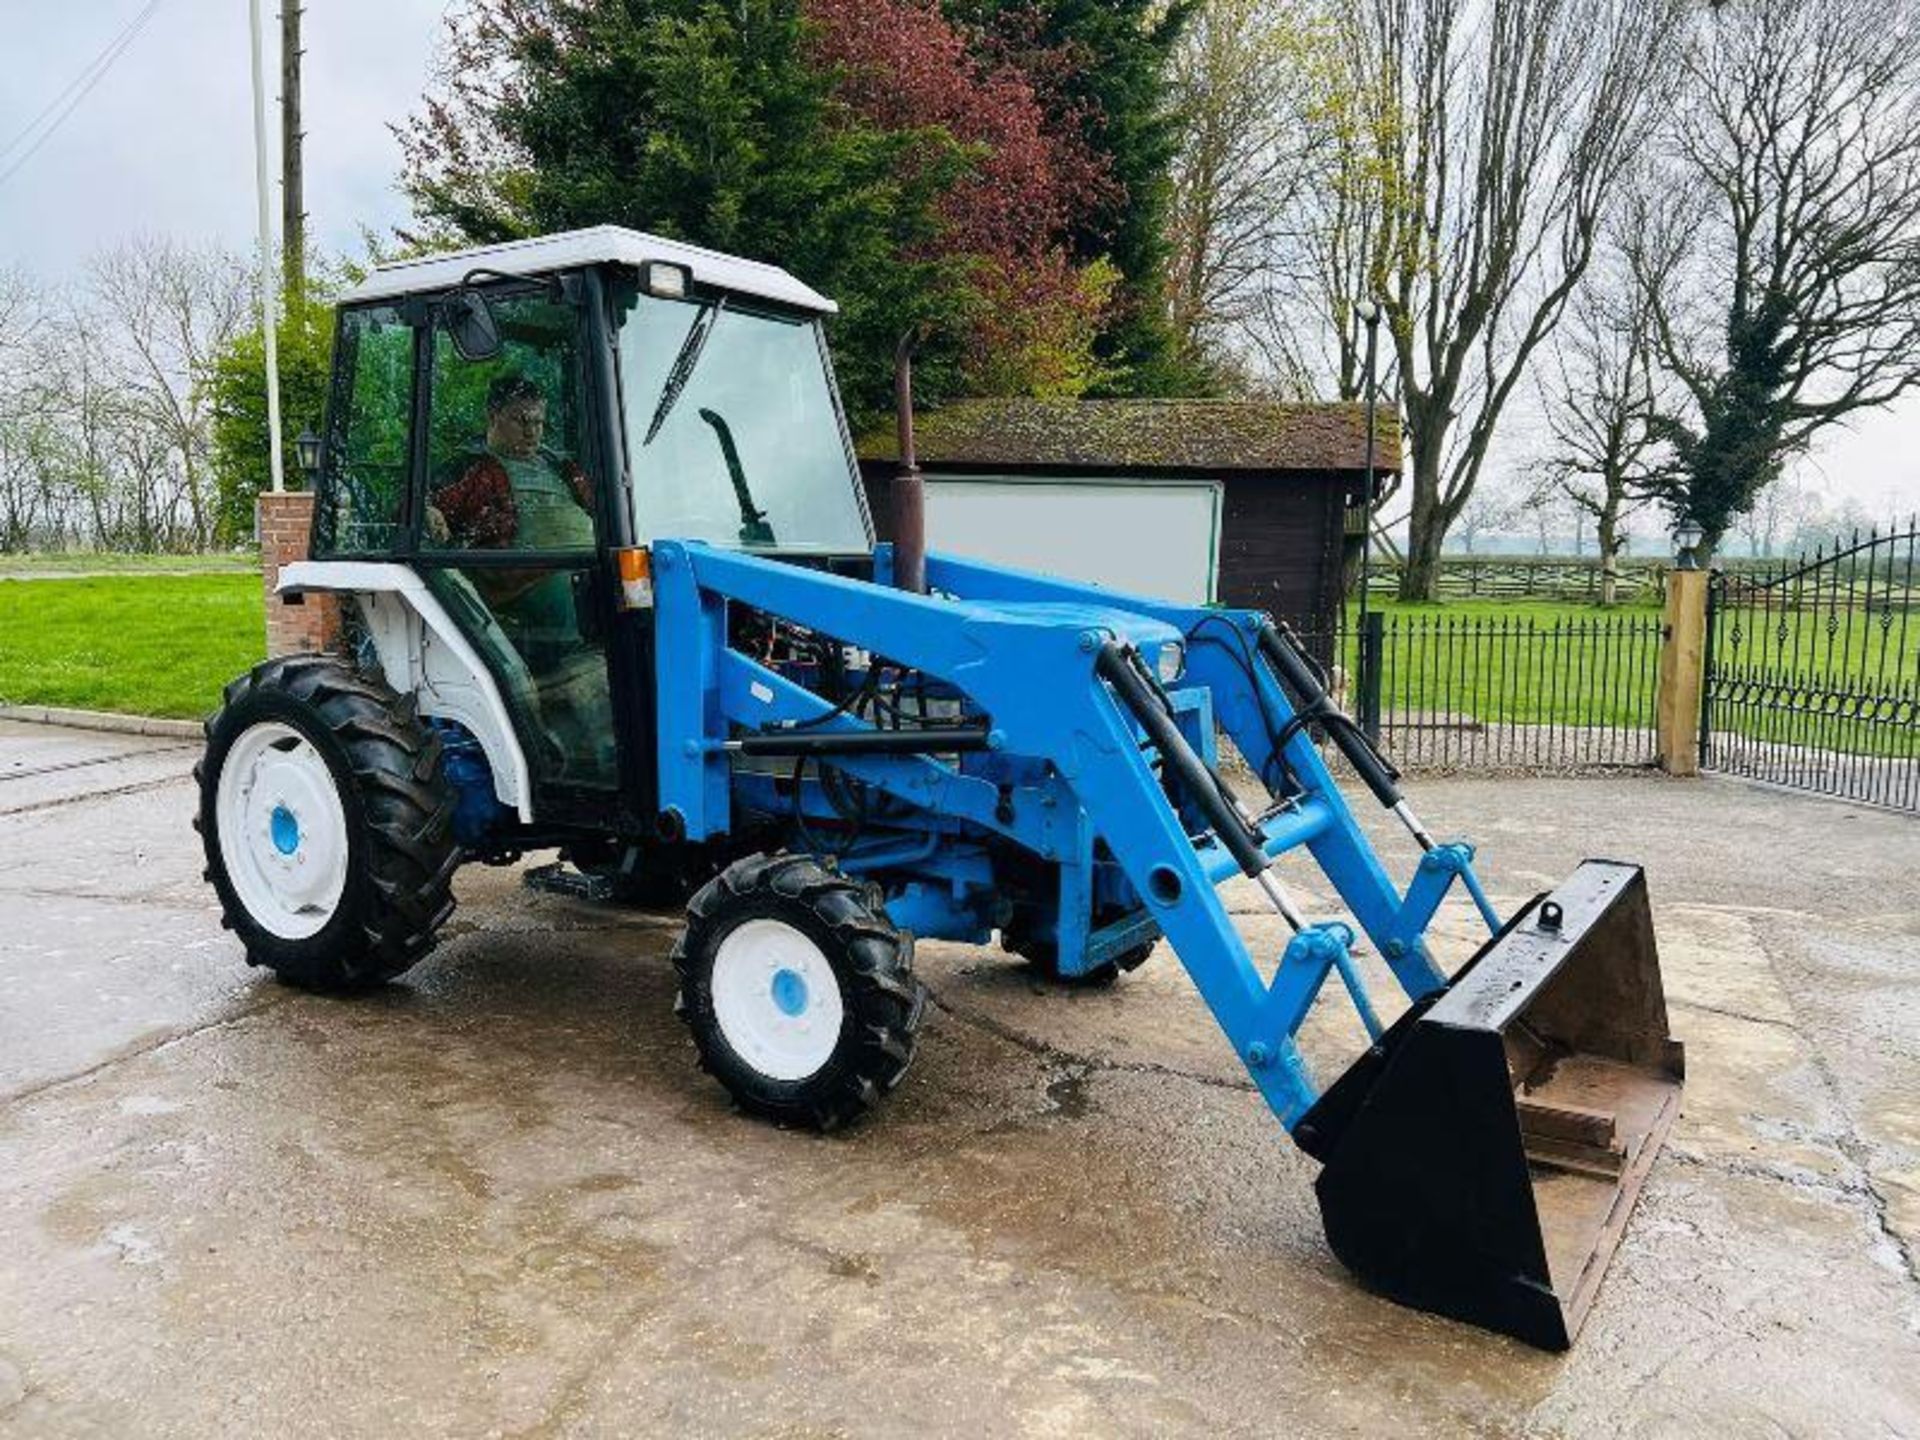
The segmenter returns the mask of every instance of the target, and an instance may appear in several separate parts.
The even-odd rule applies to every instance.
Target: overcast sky
[[[145,7],[149,0],[0,0],[0,33],[8,37],[7,79],[0,92],[0,167],[0,267],[17,266],[50,280],[70,277],[96,251],[143,232],[247,246],[254,231],[254,198],[246,0],[161,0],[142,29],[49,139],[23,163],[15,139]],[[404,202],[392,186],[400,155],[387,127],[412,111],[428,77],[446,0],[312,0],[305,18],[306,204],[315,241],[330,251],[358,254],[361,225],[384,231],[405,216]],[[1920,396],[1910,396],[1896,413],[1868,416],[1828,438],[1798,472],[1834,500],[1849,495],[1877,516],[1920,508]],[[263,0],[270,69],[277,54],[277,0]]]
[[[247,0],[161,0],[147,24],[40,150],[0,186],[0,261],[51,277],[72,274],[91,252],[142,231],[249,246],[255,229]],[[386,228],[404,217],[404,203],[393,187],[400,156],[387,127],[407,116],[424,88],[446,0],[310,0],[304,19],[307,207],[317,243],[330,250],[358,252],[358,226]],[[0,33],[7,35],[7,81],[0,89],[0,146],[7,146],[145,7],[147,0],[0,0]],[[263,0],[271,106],[278,92],[278,0]],[[18,160],[18,151],[0,152],[0,175]],[[271,141],[278,147],[277,111],[270,110]]]

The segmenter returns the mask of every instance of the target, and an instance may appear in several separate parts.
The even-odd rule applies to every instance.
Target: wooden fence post
[[[1694,776],[1700,769],[1699,732],[1706,657],[1706,619],[1709,571],[1675,569],[1667,572],[1664,631],[1659,666],[1656,718],[1659,766],[1671,775]]]

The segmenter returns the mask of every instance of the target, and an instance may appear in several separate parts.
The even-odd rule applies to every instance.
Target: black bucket
[[[1294,1139],[1325,1166],[1315,1186],[1332,1250],[1370,1287],[1404,1303],[1503,1332],[1545,1349],[1566,1349],[1581,1326],[1640,1189],[1678,1111],[1684,1070],[1682,1047],[1671,1039],[1644,877],[1638,866],[1590,859],[1553,893],[1535,899],[1437,994],[1412,1007],[1302,1118]]]

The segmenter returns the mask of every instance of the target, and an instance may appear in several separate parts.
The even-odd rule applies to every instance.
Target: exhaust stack
[[[912,391],[912,357],[918,343],[918,331],[910,330],[902,335],[896,350],[895,397],[898,432],[899,465],[890,487],[891,526],[894,548],[894,576],[896,588],[919,594],[926,593],[925,564],[925,488],[915,452]]]

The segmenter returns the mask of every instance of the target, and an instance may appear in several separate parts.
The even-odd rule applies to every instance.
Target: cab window
[[[580,391],[578,311],[540,295],[496,296],[490,305],[503,342],[499,354],[474,362],[461,357],[443,323],[436,322],[431,343],[426,477],[417,560],[428,585],[484,659],[512,712],[528,761],[538,779],[571,787],[612,788],[619,778],[606,655],[594,598],[596,498],[594,480],[579,461],[586,414]]]
[[[311,551],[315,555],[387,555],[402,547],[409,462],[415,333],[391,305],[345,310],[337,331],[334,377]]]
[[[642,295],[622,326],[619,341],[627,448],[633,472],[635,538],[645,541],[673,538],[704,540],[718,547],[849,554],[867,551],[871,538],[818,324],[811,319],[757,310],[738,297],[681,300]]]
[[[594,548],[594,500],[591,482],[580,462],[582,413],[578,390],[578,318],[575,309],[540,296],[496,298],[492,308],[504,341],[499,354],[482,362],[461,359],[444,327],[435,326],[432,357],[427,492],[421,539],[423,550],[581,551]]]

